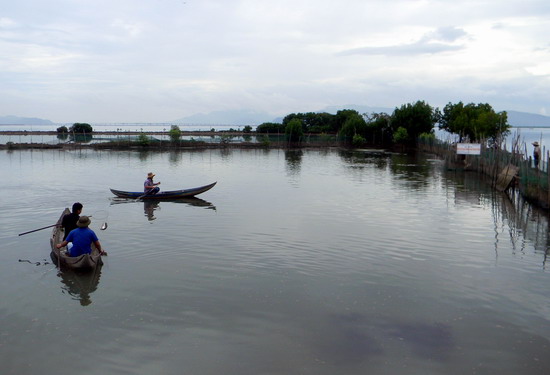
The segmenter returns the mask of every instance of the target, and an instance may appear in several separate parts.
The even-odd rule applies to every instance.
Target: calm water
[[[4,175],[1,202],[0,345],[0,373],[5,374],[512,374],[550,374],[550,276],[547,269],[548,217],[526,205],[515,205],[470,174],[448,173],[439,160],[401,155],[372,156],[367,153],[212,150],[205,152],[161,153],[96,152],[87,150],[1,152],[0,165]],[[55,223],[63,208],[76,201],[81,201],[109,255],[100,273],[83,277],[59,273],[49,259],[49,229],[18,237],[23,232]],[[197,200],[151,203],[113,200],[108,187],[139,191],[147,172],[154,171],[164,190],[198,186],[218,180],[218,185]],[[98,230],[103,222],[109,223],[106,231]]]

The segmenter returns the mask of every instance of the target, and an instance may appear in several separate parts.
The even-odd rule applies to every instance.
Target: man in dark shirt
[[[72,230],[77,228],[77,221],[78,221],[83,208],[83,204],[77,202],[72,205],[72,213],[65,215],[62,220],[62,227],[64,228],[64,232],[63,241],[67,238],[68,235]]]

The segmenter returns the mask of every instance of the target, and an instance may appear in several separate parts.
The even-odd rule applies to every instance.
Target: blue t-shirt
[[[73,243],[73,247],[70,250],[70,256],[74,257],[79,256],[83,254],[90,254],[92,250],[91,249],[91,243],[98,241],[98,238],[94,232],[94,231],[86,227],[87,228],[77,228],[71,231],[65,240]]]

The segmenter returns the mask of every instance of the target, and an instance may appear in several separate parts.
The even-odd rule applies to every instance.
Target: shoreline
[[[194,140],[181,140],[174,142],[167,140],[156,141],[146,144],[141,144],[137,141],[120,140],[94,143],[77,142],[61,143],[54,144],[34,142],[9,142],[5,144],[0,144],[0,150],[45,150],[49,149],[66,150],[84,149],[103,150],[138,151],[160,151],[185,150],[230,149],[312,149],[346,148],[344,144],[336,140],[320,142],[290,142],[283,140],[271,140],[264,142],[251,142],[247,141],[231,142],[223,141],[224,137],[259,137],[282,134],[277,134],[235,131],[181,131],[181,137],[191,137],[195,136],[210,137],[220,137],[221,141],[217,142],[209,142]],[[169,131],[95,131],[87,135],[96,136],[137,136],[144,134],[151,136],[159,135],[170,136]],[[61,134],[55,131],[0,131],[0,135],[17,136],[38,136],[42,135],[55,136]],[[380,151],[384,148],[373,147]]]
[[[150,135],[170,135],[169,131],[94,131],[87,134],[94,135],[138,135],[142,133]],[[181,131],[181,135],[197,136],[202,135],[206,136],[219,135],[225,135],[229,134],[234,135],[258,135],[255,132],[251,133],[246,133],[242,131]],[[71,134],[69,133],[59,133],[56,131],[39,131],[15,130],[13,131],[0,131],[0,135],[46,135]]]

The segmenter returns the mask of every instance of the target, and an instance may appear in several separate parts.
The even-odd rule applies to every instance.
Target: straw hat
[[[88,227],[91,222],[90,218],[87,216],[81,216],[77,222],[77,226],[81,228]]]
[[[537,146],[539,146],[539,143],[536,141],[532,143],[532,145]]]
[[[147,178],[152,178],[156,175],[154,173],[150,172],[147,174]]]

